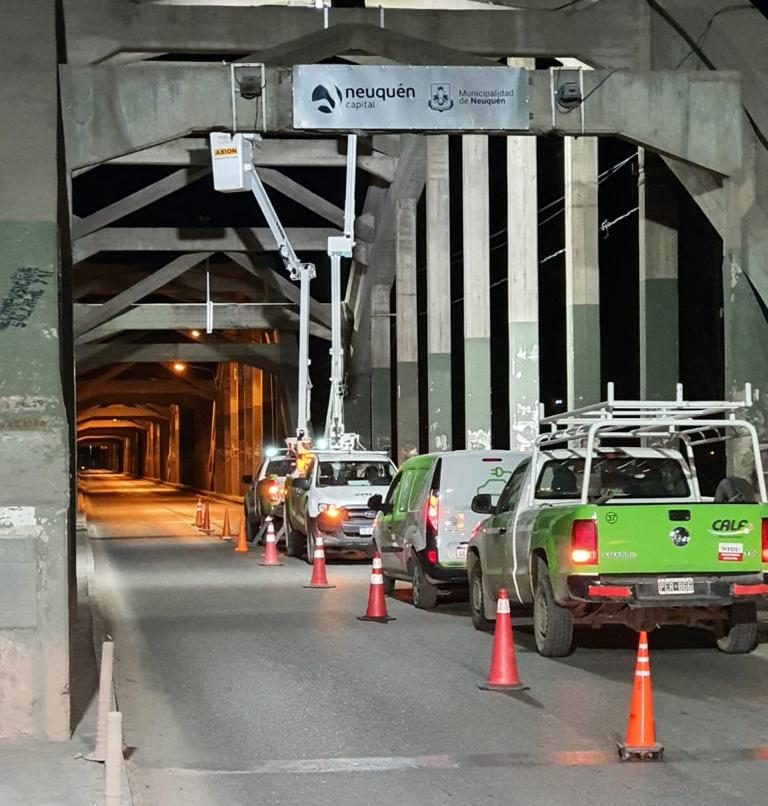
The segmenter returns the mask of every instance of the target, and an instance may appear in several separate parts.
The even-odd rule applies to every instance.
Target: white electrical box
[[[221,192],[234,192],[250,190],[251,186],[250,174],[253,168],[252,158],[253,146],[252,141],[241,134],[232,135],[225,132],[212,132],[210,136],[210,144],[213,172],[214,188]]]

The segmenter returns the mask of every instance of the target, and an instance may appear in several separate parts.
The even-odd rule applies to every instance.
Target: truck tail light
[[[597,524],[593,519],[587,520],[575,520],[572,525],[571,540],[571,560],[576,565],[596,565],[598,544]]]
[[[768,564],[768,518],[763,518],[761,524],[761,536],[762,558],[762,562]]]
[[[435,566],[438,562],[438,553],[436,549],[432,548],[426,551],[426,558],[428,563]]]
[[[437,534],[439,523],[439,496],[437,491],[433,490],[430,493],[427,504],[427,512],[426,514],[428,527],[432,530],[433,534]]]

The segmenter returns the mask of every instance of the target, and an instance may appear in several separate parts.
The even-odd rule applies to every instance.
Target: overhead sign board
[[[293,125],[295,129],[346,130],[498,130],[527,131],[529,127],[527,71],[521,68],[497,67],[463,67],[380,65],[361,66],[345,65],[298,65],[293,68]]]

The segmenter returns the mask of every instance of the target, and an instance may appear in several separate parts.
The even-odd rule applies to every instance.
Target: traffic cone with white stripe
[[[395,620],[393,617],[389,617],[388,615],[383,586],[382,561],[379,552],[375,552],[373,558],[372,569],[367,609],[365,615],[357,619],[363,621],[373,621],[384,623]]]
[[[478,687],[482,690],[499,691],[522,691],[530,688],[521,683],[517,669],[509,602],[507,589],[500,589],[498,594],[496,622],[490,670],[487,681]]]
[[[623,760],[658,760],[662,758],[664,747],[656,742],[652,695],[650,663],[647,632],[641,630],[639,639],[634,681],[625,741],[618,744],[619,757]]]
[[[267,530],[265,546],[265,552],[263,560],[258,564],[262,566],[280,566],[284,564],[279,562],[276,544],[276,537],[274,528],[272,518],[267,518]]]
[[[222,531],[220,536],[222,540],[229,540],[231,537],[231,530],[230,521],[228,513],[228,509],[225,508],[224,518],[223,520]]]
[[[323,540],[322,536],[318,535],[315,540],[315,547],[313,557],[313,569],[311,578],[309,583],[303,587],[307,588],[333,588],[337,586],[329,584],[326,572],[326,565]]]
[[[202,528],[203,524],[203,507],[202,498],[198,496],[196,503],[195,510],[195,521],[194,526],[197,528]]]

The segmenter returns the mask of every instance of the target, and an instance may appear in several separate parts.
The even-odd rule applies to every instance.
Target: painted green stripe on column
[[[569,396],[569,408],[576,408],[599,401],[601,394],[600,328],[599,315],[599,306],[593,304],[571,305],[569,314],[572,319],[572,353],[569,357],[569,376],[568,380]]]
[[[409,457],[418,454],[419,444],[419,428],[418,371],[418,362],[397,362],[397,460],[399,464]]]
[[[428,357],[428,394],[429,426],[429,451],[447,451],[452,449],[452,391],[451,387],[452,377],[451,355],[447,353],[430,353]]]
[[[392,448],[391,441],[391,400],[390,396],[391,384],[391,371],[387,368],[377,368],[373,367],[371,375],[371,397],[372,449],[389,452]]]
[[[486,338],[467,338],[464,343],[465,371],[465,418],[466,448],[472,450],[488,449],[491,445],[491,389],[490,366],[490,340]]]
[[[665,400],[674,399],[676,386],[679,381],[679,336],[678,287],[676,278],[647,279],[640,290],[644,295],[644,307],[645,321],[641,325],[641,387],[644,399],[652,400]]]
[[[509,327],[509,351],[510,373],[509,381],[510,433],[510,451],[528,451],[532,449],[535,439],[539,432],[538,425],[539,381],[539,331],[538,322],[510,322]]]

